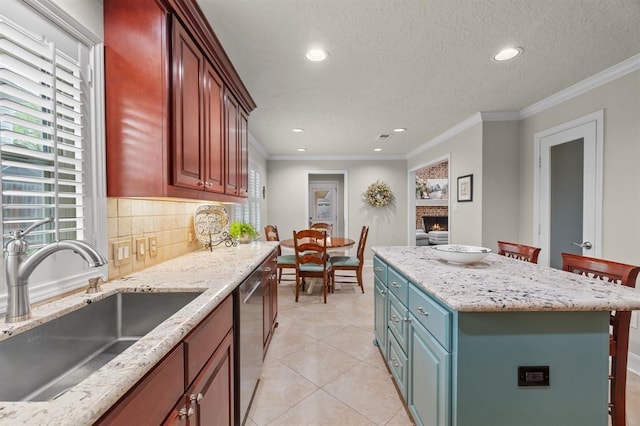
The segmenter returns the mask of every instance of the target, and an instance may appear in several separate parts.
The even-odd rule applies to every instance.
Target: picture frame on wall
[[[473,174],[457,177],[457,202],[471,202],[473,199]]]

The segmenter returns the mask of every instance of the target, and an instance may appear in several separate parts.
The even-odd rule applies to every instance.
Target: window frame
[[[85,190],[83,194],[86,224],[84,232],[84,240],[95,246],[107,259],[107,221],[105,124],[104,61],[104,43],[102,38],[94,33],[50,0],[22,0],[23,3],[30,7],[38,14],[87,47],[88,55],[88,67],[86,71],[87,89],[87,121],[89,129],[84,136],[83,146],[86,153],[84,161],[86,176],[84,180]],[[33,282],[29,284],[30,299],[32,303],[84,287],[90,277],[102,276],[106,279],[108,275],[108,264],[97,268],[87,268],[66,273],[51,280],[42,279],[42,275],[34,274]],[[51,257],[50,265],[44,266],[50,259],[45,260],[40,268],[45,269],[55,267],[55,261],[64,258],[66,250]],[[7,294],[3,292],[0,296],[0,313],[6,309]],[[4,277],[4,261],[2,267],[2,276]]]

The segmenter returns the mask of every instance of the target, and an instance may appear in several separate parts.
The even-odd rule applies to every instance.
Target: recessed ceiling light
[[[376,152],[378,152],[382,151],[382,148],[374,148],[375,153]]]
[[[306,148],[298,148],[297,151],[300,152],[306,152]]]
[[[523,51],[523,49],[519,47],[510,47],[502,50],[494,56],[494,60],[499,61],[506,61],[516,57],[516,56],[520,55]]]
[[[315,48],[311,49],[306,52],[306,58],[311,61],[314,62],[320,62],[325,60],[328,56],[328,52],[324,50]]]
[[[408,129],[404,128],[396,128],[392,130],[397,133],[406,131]]]
[[[306,131],[302,128],[293,128],[291,131],[295,133],[300,133]]]

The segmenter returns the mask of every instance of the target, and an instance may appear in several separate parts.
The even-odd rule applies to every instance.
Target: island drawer
[[[400,302],[406,306],[408,306],[408,294],[409,283],[407,279],[403,277],[392,268],[388,268],[387,277],[388,278],[387,285],[390,291],[397,297]]]
[[[389,330],[394,334],[400,346],[405,353],[407,352],[408,324],[405,320],[408,316],[407,308],[391,293],[388,296],[388,320],[387,322]]]
[[[451,330],[452,314],[431,298],[413,285],[409,288],[409,311],[434,337],[447,351],[451,351]]]
[[[406,401],[407,390],[408,370],[408,358],[401,348],[393,335],[390,335],[387,356],[387,362],[390,370],[395,379],[403,397]]]
[[[373,263],[373,267],[375,276],[383,283],[386,285],[387,283],[387,265],[378,258],[374,256]]]

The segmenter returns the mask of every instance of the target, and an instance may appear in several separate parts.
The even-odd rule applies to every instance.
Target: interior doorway
[[[306,213],[305,223],[309,224],[317,222],[331,223],[333,226],[333,235],[338,236],[348,236],[348,212],[347,208],[348,204],[347,196],[348,192],[347,171],[326,170],[328,171],[311,171],[307,172],[308,182]]]
[[[537,183],[536,198],[534,240],[535,244],[542,248],[538,263],[560,269],[562,266],[561,252],[566,252],[593,257],[601,257],[602,178],[603,111],[595,113],[539,133],[535,135]]]

